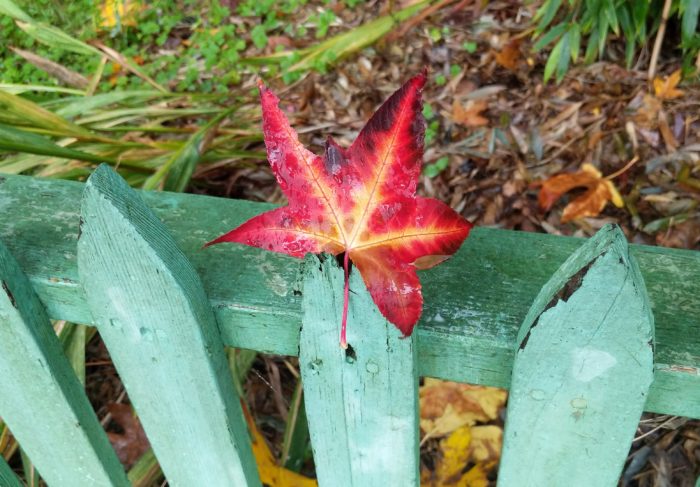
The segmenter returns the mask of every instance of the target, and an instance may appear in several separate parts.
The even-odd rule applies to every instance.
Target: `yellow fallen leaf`
[[[112,28],[118,25],[135,26],[137,22],[137,13],[141,11],[142,7],[140,0],[103,0],[100,10],[99,26],[106,29]]]
[[[656,97],[663,100],[669,100],[681,97],[684,93],[683,91],[676,88],[681,79],[681,70],[676,70],[669,76],[662,79],[656,76],[653,81],[653,85]]]
[[[445,482],[450,482],[450,479],[455,480],[461,478],[464,466],[468,463],[470,455],[470,450],[469,448],[471,439],[470,426],[464,426],[459,428],[446,438],[440,442],[440,448],[443,456],[437,465],[435,472],[438,478]]]
[[[472,429],[469,425],[457,429],[440,442],[440,455],[437,460],[435,470],[432,472],[424,468],[421,473],[421,486],[426,487],[488,487],[489,483],[487,477],[489,472],[496,467],[498,461],[479,462],[474,456]],[[467,471],[463,472],[467,465],[477,463]],[[501,430],[497,426],[492,427]]]
[[[502,439],[503,433],[501,427],[494,425],[471,426],[471,440],[469,450],[469,456],[472,462],[485,463],[497,462],[500,458],[502,447]]]
[[[257,464],[261,482],[271,487],[317,487],[317,481],[303,476],[278,465],[274,456],[268,446],[264,438],[258,429],[247,407],[243,406],[243,410],[252,438],[252,449]]]
[[[472,425],[478,422],[487,422],[496,418],[506,399],[507,395],[506,391],[498,388],[471,385],[427,378],[419,391],[420,411],[420,425],[424,432],[434,437],[443,436],[465,425]]]

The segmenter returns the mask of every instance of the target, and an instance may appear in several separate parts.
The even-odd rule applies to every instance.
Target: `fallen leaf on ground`
[[[683,96],[684,92],[676,88],[681,79],[681,70],[677,70],[667,77],[663,79],[656,77],[654,78],[653,83],[654,91],[657,98],[664,100],[671,100]]]
[[[349,293],[349,260],[358,269],[378,310],[406,336],[410,335],[422,312],[421,284],[415,270],[428,268],[448,258],[458,249],[473,226],[443,202],[416,196],[417,183],[421,172],[425,123],[423,118],[421,96],[427,75],[423,72],[406,83],[385,102],[370,119],[349,148],[343,148],[329,137],[326,142],[324,157],[317,156],[303,146],[279,106],[279,99],[260,82],[264,138],[271,167],[289,202],[287,206],[258,215],[237,228],[207,244],[236,242],[301,258],[308,253],[344,254],[345,284],[340,346],[347,347],[346,328]]]
[[[586,163],[581,166],[580,172],[559,174],[549,178],[542,183],[538,198],[538,202],[541,209],[548,211],[559,198],[574,188],[583,187],[587,189],[583,194],[572,201],[564,208],[561,219],[562,223],[586,217],[596,217],[611,200],[616,207],[623,207],[624,203],[621,196],[612,182],[604,177],[593,165]]]
[[[254,419],[244,404],[242,404],[243,411],[252,439],[252,449],[258,468],[261,483],[273,487],[317,487],[318,484],[316,480],[310,479],[297,473],[279,466],[266,441],[258,429]]]
[[[499,51],[495,55],[495,59],[498,64],[510,70],[515,71],[518,67],[520,61],[521,55],[520,47],[521,41],[520,39],[512,39]]]
[[[491,457],[476,457],[474,452],[484,448],[478,444],[482,441],[473,436],[473,431],[480,427],[461,426],[440,442],[440,453],[436,462],[435,470],[431,471],[424,467],[421,473],[421,485],[425,487],[443,487],[447,486],[464,487],[487,487],[489,483],[487,476],[497,465],[500,454],[500,444],[495,456]],[[499,427],[493,426],[496,430],[500,431]],[[469,465],[473,466],[465,471]]]
[[[472,425],[478,422],[486,422],[496,418],[500,410],[504,405],[507,395],[506,391],[498,388],[465,384],[426,378],[424,384],[419,390],[420,412],[420,425],[423,431],[433,437],[443,436],[465,425]]]
[[[111,431],[107,433],[109,440],[122,464],[128,468],[132,465],[150,448],[150,444],[138,418],[130,405],[118,403],[114,403],[107,406],[108,411],[112,417],[112,421],[123,431],[119,433]]]
[[[502,447],[502,440],[503,432],[500,426],[494,425],[481,425],[471,427],[471,440],[469,448],[471,460],[478,463],[482,463],[499,462]]]
[[[100,10],[99,27],[107,29],[115,27],[119,25],[128,26],[135,26],[137,23],[137,15],[142,9],[142,3],[137,0],[103,0]]]
[[[456,123],[469,127],[478,127],[488,125],[489,120],[481,115],[481,113],[488,108],[488,103],[484,100],[470,100],[463,106],[458,100],[454,100],[452,111],[452,120]]]

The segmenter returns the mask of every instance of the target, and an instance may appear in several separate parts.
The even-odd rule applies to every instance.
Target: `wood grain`
[[[517,331],[537,294],[558,267],[582,243],[579,239],[477,227],[454,258],[433,269],[420,272],[426,305],[417,329],[419,374],[454,380],[508,387]],[[144,201],[163,222],[200,275],[217,317],[224,344],[271,353],[297,355],[301,325],[300,260],[238,245],[221,245],[203,250],[201,245],[257,214],[270,209],[271,205],[187,194],[143,193]],[[86,323],[92,322],[79,281],[75,259],[79,222],[79,200],[84,184],[9,175],[0,180],[0,232],[28,276],[51,317]],[[645,410],[700,418],[700,267],[700,252],[631,245],[631,253],[636,257],[645,280],[655,320],[657,345],[654,379]]]
[[[334,258],[323,256],[323,263],[315,255],[305,259],[303,313],[299,359],[304,391],[304,397],[319,485],[350,487],[419,486],[418,439],[418,382],[415,338],[402,338],[401,333],[379,313],[357,271],[351,274],[350,288],[352,293],[348,318],[348,350],[342,349],[339,344],[340,327],[343,304],[343,269],[337,265]]]
[[[224,347],[210,306],[196,273],[162,224],[119,176],[106,166],[101,166],[91,176],[85,189],[82,205],[82,232],[78,245],[79,272],[95,322],[147,434],[157,458],[170,484],[176,486],[195,486],[260,485],[247,428],[224,353]]]
[[[0,241],[0,391],[0,415],[45,480],[51,485],[92,486],[129,486],[126,475],[93,411],[82,386],[68,360],[41,303],[15,260]]]
[[[628,454],[628,446],[632,443],[653,377],[653,321],[644,284],[635,260],[629,253],[625,237],[617,227],[606,226],[578,250],[556,271],[535,300],[519,331],[505,426],[503,455],[499,471],[499,484],[532,487],[545,485],[579,487],[616,485]]]

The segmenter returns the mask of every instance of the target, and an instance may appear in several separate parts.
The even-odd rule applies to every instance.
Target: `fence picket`
[[[0,391],[0,414],[27,454],[49,484],[77,486],[128,486],[126,475],[93,411],[80,383],[65,355],[42,305],[16,261],[4,245],[0,243]]]
[[[418,452],[418,424],[416,344],[415,336],[403,340],[399,331],[383,318],[372,301],[358,272],[352,273],[350,282],[351,294],[347,334],[350,347],[347,352],[339,347],[340,322],[343,304],[343,272],[331,257],[320,263],[317,257],[311,256],[305,262],[302,308],[303,316],[299,355],[305,403],[319,485],[365,487],[394,485],[403,486],[419,485]]]
[[[254,486],[260,483],[250,444],[250,438],[227,364],[224,349],[214,315],[197,274],[161,222],[119,176],[106,166],[100,166],[86,184],[82,205],[82,232],[78,244],[78,268],[89,306],[102,336],[146,431],[166,477],[172,486]]]
[[[19,479],[11,469],[1,454],[0,456],[0,486],[7,487],[22,487],[22,484]]]
[[[536,298],[519,332],[507,414],[503,453],[499,475],[499,486],[595,486],[616,485],[641,415],[653,377],[653,320],[644,283],[636,262],[629,252],[626,240],[619,228],[608,226],[601,230],[570,257],[555,273]]]

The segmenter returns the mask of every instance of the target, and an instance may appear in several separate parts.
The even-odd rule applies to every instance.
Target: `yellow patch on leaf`
[[[616,207],[623,207],[624,203],[622,198],[612,181],[603,177],[601,173],[592,164],[584,163],[579,172],[559,174],[545,180],[542,184],[538,198],[539,207],[547,212],[559,198],[574,188],[583,187],[587,189],[583,194],[570,202],[564,209],[561,219],[562,223],[586,217],[593,217],[598,216],[610,200]]]
[[[454,100],[452,111],[452,120],[456,123],[469,127],[478,127],[488,125],[489,120],[481,115],[481,113],[488,108],[488,103],[483,100],[469,100],[466,105],[463,106],[458,100]]]
[[[676,70],[670,75],[662,79],[656,76],[653,82],[654,91],[657,98],[663,100],[669,100],[678,98],[684,95],[683,91],[676,88],[681,79],[681,70]]]
[[[420,407],[420,425],[423,431],[433,437],[442,437],[465,425],[470,426],[478,422],[487,422],[496,418],[500,410],[504,405],[507,395],[506,391],[498,388],[472,385],[426,378],[424,384],[420,389],[419,395]]]

